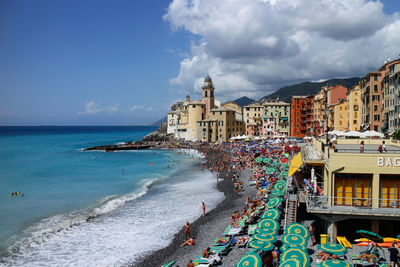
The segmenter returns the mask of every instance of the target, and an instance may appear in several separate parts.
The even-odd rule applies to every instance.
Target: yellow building
[[[274,132],[274,136],[289,136],[290,134],[290,104],[282,101],[276,100],[266,100],[263,105],[264,105],[264,120],[273,118],[275,123]]]
[[[325,123],[326,115],[326,109],[325,111],[326,99],[325,90],[323,87],[314,97],[314,108],[313,112],[314,114],[314,119],[313,123],[315,130],[316,137],[324,133],[326,129],[326,121]]]
[[[264,106],[258,103],[254,103],[243,107],[243,119],[246,125],[246,135],[249,136],[253,137],[257,136],[261,136],[263,123],[264,112]]]
[[[348,125],[349,119],[348,102],[346,101],[341,101],[337,104],[332,106],[334,111],[333,114],[334,121],[334,125],[333,129],[339,131],[348,131],[349,129]]]
[[[231,108],[223,107],[215,108],[210,110],[209,117],[208,119],[200,120],[198,122],[198,128],[197,139],[202,141],[213,142],[227,142],[230,138],[235,136],[244,134],[244,122],[236,119],[236,110]]]
[[[323,177],[322,189],[324,194],[319,196],[308,194],[306,198],[307,211],[323,219],[326,223],[326,229],[332,240],[336,240],[336,235],[345,236],[350,240],[356,238],[355,231],[359,229],[369,230],[384,236],[396,236],[400,231],[400,153],[400,146],[399,141],[385,140],[388,153],[378,153],[378,147],[383,141],[378,139],[365,139],[365,150],[361,154],[359,148],[360,139],[338,139],[337,150],[327,149],[323,152],[323,140],[314,139],[311,147],[315,150],[311,155],[319,154],[323,157],[318,160],[307,159],[307,156],[303,157],[303,164],[314,166],[319,165],[323,167],[319,176]]]
[[[359,85],[355,85],[352,89],[348,91],[347,96],[348,109],[349,113],[348,124],[349,131],[358,131],[360,130],[360,126],[362,122],[361,101],[361,89]]]

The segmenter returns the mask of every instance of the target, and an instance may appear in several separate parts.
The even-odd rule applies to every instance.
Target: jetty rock
[[[174,134],[167,134],[167,124],[165,123],[161,123],[159,129],[145,136],[142,140],[142,142],[146,142],[163,141],[169,141],[174,139]]]

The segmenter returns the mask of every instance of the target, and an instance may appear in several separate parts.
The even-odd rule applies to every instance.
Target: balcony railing
[[[400,216],[400,199],[367,198],[336,197],[320,196],[306,195],[306,201],[307,211],[313,213],[337,214],[352,215],[363,215],[386,216]]]

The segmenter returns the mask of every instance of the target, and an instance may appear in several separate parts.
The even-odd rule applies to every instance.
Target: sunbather
[[[232,241],[233,237],[229,237],[227,238],[219,238],[215,243],[215,245],[219,245],[224,246],[228,244]]]
[[[249,239],[249,237],[247,236],[243,236],[245,237],[238,237],[235,245],[236,246],[246,245],[248,243]]]
[[[185,241],[185,242],[180,245],[182,247],[186,245],[193,246],[194,244],[194,238],[189,238],[189,239]]]

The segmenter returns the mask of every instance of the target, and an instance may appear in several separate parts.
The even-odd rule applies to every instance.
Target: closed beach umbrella
[[[286,244],[296,244],[305,246],[306,245],[306,241],[302,236],[295,234],[288,234],[283,236],[282,241]]]
[[[281,252],[284,252],[290,249],[295,248],[300,249],[304,251],[308,250],[307,249],[305,245],[295,244],[284,244],[280,249]]]
[[[253,241],[254,239],[265,242],[270,242],[272,243],[276,242],[276,236],[271,234],[265,234],[257,233],[253,235]]]
[[[307,241],[309,240],[310,236],[309,230],[303,225],[298,223],[292,223],[294,224],[290,224],[285,230],[285,234],[296,234],[301,236]]]
[[[373,232],[368,231],[364,230],[358,230],[355,232],[370,240],[376,243],[380,243],[384,242],[383,237]]]
[[[342,255],[347,253],[347,247],[346,249],[343,245],[335,243],[327,243],[319,246],[320,250],[324,251],[330,254],[337,255]]]
[[[162,266],[163,267],[171,267],[175,264],[176,260],[173,261]]]
[[[263,213],[262,218],[269,219],[271,219],[278,220],[280,216],[280,214],[279,210],[275,209],[271,209],[267,210],[267,211]]]
[[[254,253],[249,253],[242,257],[236,265],[236,267],[262,267],[262,261],[259,255]]]
[[[342,260],[335,259],[333,260],[329,260],[323,261],[321,265],[325,267],[350,267],[350,265],[349,263]]]
[[[289,259],[285,261],[280,263],[279,267],[298,267],[302,266],[301,262],[297,259]]]
[[[281,202],[282,202],[282,198],[276,197],[272,197],[274,198],[270,198],[270,199],[266,205],[267,208],[269,209],[278,207]]]
[[[301,261],[301,267],[307,267],[310,265],[310,261],[309,256],[306,252],[300,249],[290,249],[282,253],[281,260],[283,262],[290,259],[297,259],[300,263]]]
[[[269,229],[276,230],[279,228],[278,222],[276,220],[270,219],[264,219],[260,220],[257,226],[259,228]]]

